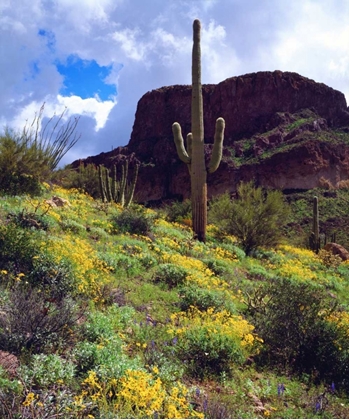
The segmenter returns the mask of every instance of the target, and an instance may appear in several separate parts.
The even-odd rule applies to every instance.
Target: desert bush
[[[34,231],[18,227],[13,221],[5,225],[0,225],[0,270],[7,275],[1,277],[2,283],[12,287],[14,283],[28,284],[40,291],[47,299],[56,299],[60,300],[68,294],[74,291],[75,280],[70,265],[64,260],[56,262],[42,251],[40,243],[42,238],[41,231]]]
[[[26,273],[32,271],[34,265],[35,257],[40,251],[38,244],[38,240],[40,232],[33,232],[27,229],[23,229],[19,227],[14,223],[8,223],[6,224],[0,224],[0,269],[6,270],[12,272],[13,274]]]
[[[170,288],[176,287],[184,284],[186,280],[188,274],[186,270],[178,265],[169,263],[161,264],[157,267],[156,271],[153,276],[153,281],[157,283],[162,283],[166,284]]]
[[[289,210],[283,199],[281,191],[265,191],[261,188],[255,188],[252,182],[248,183],[241,183],[238,187],[238,198],[232,201],[228,194],[224,194],[213,201],[210,206],[209,214],[209,218],[224,230],[238,238],[240,244],[248,256],[259,247],[272,247],[276,245],[280,242],[282,235],[282,227],[286,223],[289,212]]]
[[[240,316],[233,315],[226,310],[214,311],[213,307],[205,311],[201,311],[196,308],[191,307],[188,312],[181,312],[172,316],[173,330],[169,329],[177,340],[175,350],[178,358],[184,363],[187,373],[194,377],[202,378],[212,376],[219,376],[224,372],[230,373],[234,365],[239,365],[253,352],[258,340],[253,333],[254,327]]]
[[[68,166],[61,170],[55,175],[58,181],[63,187],[68,189],[75,188],[79,190],[82,190],[88,194],[92,197],[96,199],[101,197],[98,174],[98,169],[93,163],[85,165],[81,163],[78,168],[73,168]]]
[[[79,223],[74,220],[67,218],[61,218],[60,225],[63,231],[66,232],[71,232],[76,234],[80,234],[84,232],[86,232],[86,227]]]
[[[182,222],[182,221],[187,219],[191,219],[191,200],[187,199],[183,201],[182,202],[178,201],[173,202],[171,205],[167,205],[165,208],[166,218],[169,222]]]
[[[231,313],[235,313],[236,309],[234,304],[231,300],[230,302],[229,299],[225,293],[220,291],[212,290],[201,288],[194,285],[188,285],[180,288],[179,292],[180,298],[179,306],[182,311],[187,311],[192,305],[202,311],[206,311],[210,308],[214,308],[216,310],[225,309]]]
[[[146,213],[146,209],[141,206],[132,205],[132,207],[123,209],[120,213],[112,217],[111,222],[113,225],[115,230],[120,233],[129,233],[139,235],[146,235],[150,233],[153,227],[154,221],[154,217]]]
[[[40,214],[36,212],[30,212],[25,209],[15,212],[9,212],[6,218],[14,224],[20,227],[25,228],[42,230],[47,231],[49,228],[49,221],[45,214]]]
[[[103,380],[120,378],[128,369],[136,369],[140,367],[140,360],[137,358],[130,358],[124,353],[121,339],[115,335],[106,340],[101,340],[96,342],[82,341],[79,342],[74,349],[73,356],[76,363],[78,374],[84,374],[90,371],[94,371]]]
[[[263,290],[259,289],[257,298],[249,308],[249,314],[258,334],[264,341],[263,349],[257,359],[259,363],[277,366],[299,374],[314,374],[318,380],[325,379],[330,381],[335,380],[348,386],[347,376],[349,367],[349,355],[348,351],[349,339],[347,327],[331,321],[337,306],[336,300],[320,287],[305,282],[301,283],[284,279],[275,279],[271,282],[266,284]]]
[[[232,269],[231,264],[225,261],[217,259],[212,257],[213,258],[203,259],[203,261],[207,266],[214,274],[218,276],[222,276],[232,274]]]
[[[75,288],[76,284],[76,280],[73,275],[71,267],[67,260],[63,259],[58,262],[54,261],[45,254],[41,252],[40,254],[37,254],[33,262],[33,269],[26,275],[24,280],[34,288],[38,289],[48,299],[60,300],[69,295],[74,295],[76,292]]]
[[[47,298],[44,293],[29,286],[20,284],[10,290],[8,294],[8,299],[2,304],[1,309],[2,315],[0,318],[0,349],[6,351],[19,355],[24,351],[30,351],[34,353],[38,353],[48,351],[70,343],[73,337],[72,334],[78,317],[75,303],[70,299],[66,298],[59,301],[55,301]]]
[[[335,255],[330,251],[328,251],[324,249],[320,249],[318,253],[318,256],[322,263],[328,268],[337,268],[342,262],[342,260],[339,255]]]
[[[18,373],[24,383],[26,388],[35,387],[43,387],[45,388],[55,384],[58,381],[67,385],[72,382],[75,374],[75,367],[72,362],[58,355],[54,354],[44,355],[46,354],[34,354],[29,363],[20,367]]]

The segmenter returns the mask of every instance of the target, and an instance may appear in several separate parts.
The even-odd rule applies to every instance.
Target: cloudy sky
[[[349,103],[349,0],[29,0],[0,0],[0,60],[1,66],[0,89],[0,128],[8,127],[19,129],[32,119],[45,101],[45,115],[49,117],[67,108],[66,117],[80,115],[78,130],[81,134],[81,139],[65,158],[64,163],[110,150],[129,141],[138,100],[148,91],[167,85],[191,83],[192,20],[199,18],[202,23],[202,83],[216,83],[230,77],[263,70],[293,71],[339,90],[345,94]]]

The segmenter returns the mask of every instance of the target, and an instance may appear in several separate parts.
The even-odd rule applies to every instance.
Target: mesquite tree
[[[185,149],[180,124],[176,122],[172,125],[173,133],[177,151],[179,158],[188,165],[191,181],[192,222],[195,237],[200,241],[205,242],[206,238],[207,212],[207,172],[212,173],[218,168],[222,157],[222,153],[225,123],[224,118],[218,118],[216,122],[216,126],[213,149],[210,162],[207,169],[205,164],[204,143],[203,104],[201,80],[201,60],[200,33],[201,25],[199,20],[195,20],[193,24],[192,76],[192,93],[191,116],[191,124],[192,132],[187,135],[187,149]]]

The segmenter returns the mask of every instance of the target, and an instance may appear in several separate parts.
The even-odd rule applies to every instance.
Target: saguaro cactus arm
[[[189,164],[191,160],[186,150],[185,150],[183,138],[180,124],[176,122],[172,124],[172,128],[174,139],[178,156],[184,163]]]
[[[208,173],[212,173],[216,171],[220,163],[222,158],[223,144],[225,124],[225,122],[223,118],[218,118],[216,121],[216,127],[214,140],[214,144],[209,165],[208,168]]]

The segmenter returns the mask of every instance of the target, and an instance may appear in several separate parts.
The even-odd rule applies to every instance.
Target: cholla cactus
[[[193,24],[193,40],[192,63],[192,93],[191,120],[192,132],[187,135],[187,149],[185,149],[184,143],[179,123],[175,122],[172,127],[176,147],[179,158],[188,165],[191,181],[192,222],[195,236],[200,241],[205,242],[206,238],[207,212],[207,172],[212,173],[218,168],[222,157],[222,153],[225,123],[224,118],[218,118],[216,122],[216,128],[213,149],[210,162],[207,170],[205,165],[204,144],[203,105],[201,79],[201,62],[200,31],[201,25],[199,20],[195,20]]]

